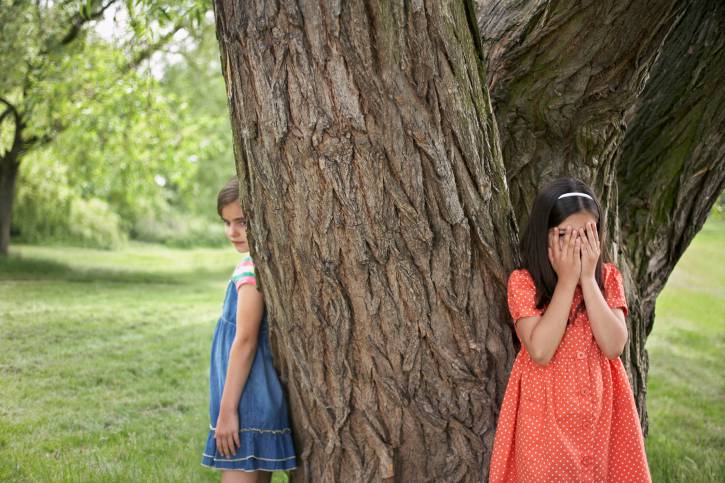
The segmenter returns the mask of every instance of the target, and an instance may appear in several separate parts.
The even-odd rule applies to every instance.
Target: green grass
[[[0,481],[219,481],[219,474],[199,465],[208,426],[208,349],[228,278],[239,257],[232,249],[175,250],[153,245],[133,244],[121,251],[104,251],[59,247],[14,246],[8,259],[0,261]],[[277,482],[287,480],[282,473],[274,477]]]
[[[209,344],[228,276],[238,257],[232,249],[177,250],[154,245],[132,244],[124,250],[110,252],[60,247],[15,246],[7,260],[0,260],[0,481],[218,481],[218,474],[198,465],[207,426],[207,377]],[[725,255],[725,221],[711,221],[703,228],[679,264],[658,301],[655,328],[649,340],[650,364],[648,403],[651,429],[646,445],[654,482],[716,482],[725,476],[725,407],[723,342],[725,338]],[[276,474],[275,481],[285,481],[284,475]]]
[[[650,356],[650,370],[648,378],[648,407],[650,424],[646,447],[654,482],[719,482],[725,479],[725,368],[725,266],[725,220],[713,220],[708,222],[694,240],[678,264],[657,301],[655,324],[647,344]]]

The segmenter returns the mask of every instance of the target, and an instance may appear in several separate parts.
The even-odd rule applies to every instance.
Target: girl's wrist
[[[563,289],[574,291],[578,282],[578,279],[571,278],[567,278],[561,277],[563,278],[559,278],[557,282],[557,286],[561,285]]]
[[[238,409],[236,405],[222,403],[220,406],[220,414],[226,415],[228,414],[232,414],[236,413]]]
[[[594,275],[594,274],[589,275],[589,274],[586,275],[582,274],[581,280],[582,288],[584,288],[584,285],[589,285],[589,284],[593,285],[597,285],[596,283],[596,279]]]

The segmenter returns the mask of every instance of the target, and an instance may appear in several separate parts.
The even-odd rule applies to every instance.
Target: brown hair
[[[239,185],[237,177],[233,176],[222,188],[219,192],[217,198],[217,211],[220,217],[223,208],[229,204],[239,200]]]

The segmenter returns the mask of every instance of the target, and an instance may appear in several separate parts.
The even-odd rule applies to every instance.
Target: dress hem
[[[275,469],[260,468],[254,469],[232,468],[226,468],[215,466],[210,465],[203,462],[200,465],[206,468],[222,471],[240,471],[248,473],[251,473],[259,471],[267,472],[284,471],[291,471],[297,469],[297,466],[287,468]]]

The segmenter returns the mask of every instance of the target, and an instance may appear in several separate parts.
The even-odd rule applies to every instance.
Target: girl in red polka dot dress
[[[489,474],[490,482],[542,482],[546,481],[651,482],[639,419],[626,373],[619,357],[628,337],[625,321],[627,310],[621,274],[613,264],[602,263],[600,239],[602,217],[600,206],[590,189],[578,180],[566,178],[552,181],[537,196],[521,243],[525,268],[513,271],[508,282],[508,306],[522,347],[514,363],[499,416]]]

